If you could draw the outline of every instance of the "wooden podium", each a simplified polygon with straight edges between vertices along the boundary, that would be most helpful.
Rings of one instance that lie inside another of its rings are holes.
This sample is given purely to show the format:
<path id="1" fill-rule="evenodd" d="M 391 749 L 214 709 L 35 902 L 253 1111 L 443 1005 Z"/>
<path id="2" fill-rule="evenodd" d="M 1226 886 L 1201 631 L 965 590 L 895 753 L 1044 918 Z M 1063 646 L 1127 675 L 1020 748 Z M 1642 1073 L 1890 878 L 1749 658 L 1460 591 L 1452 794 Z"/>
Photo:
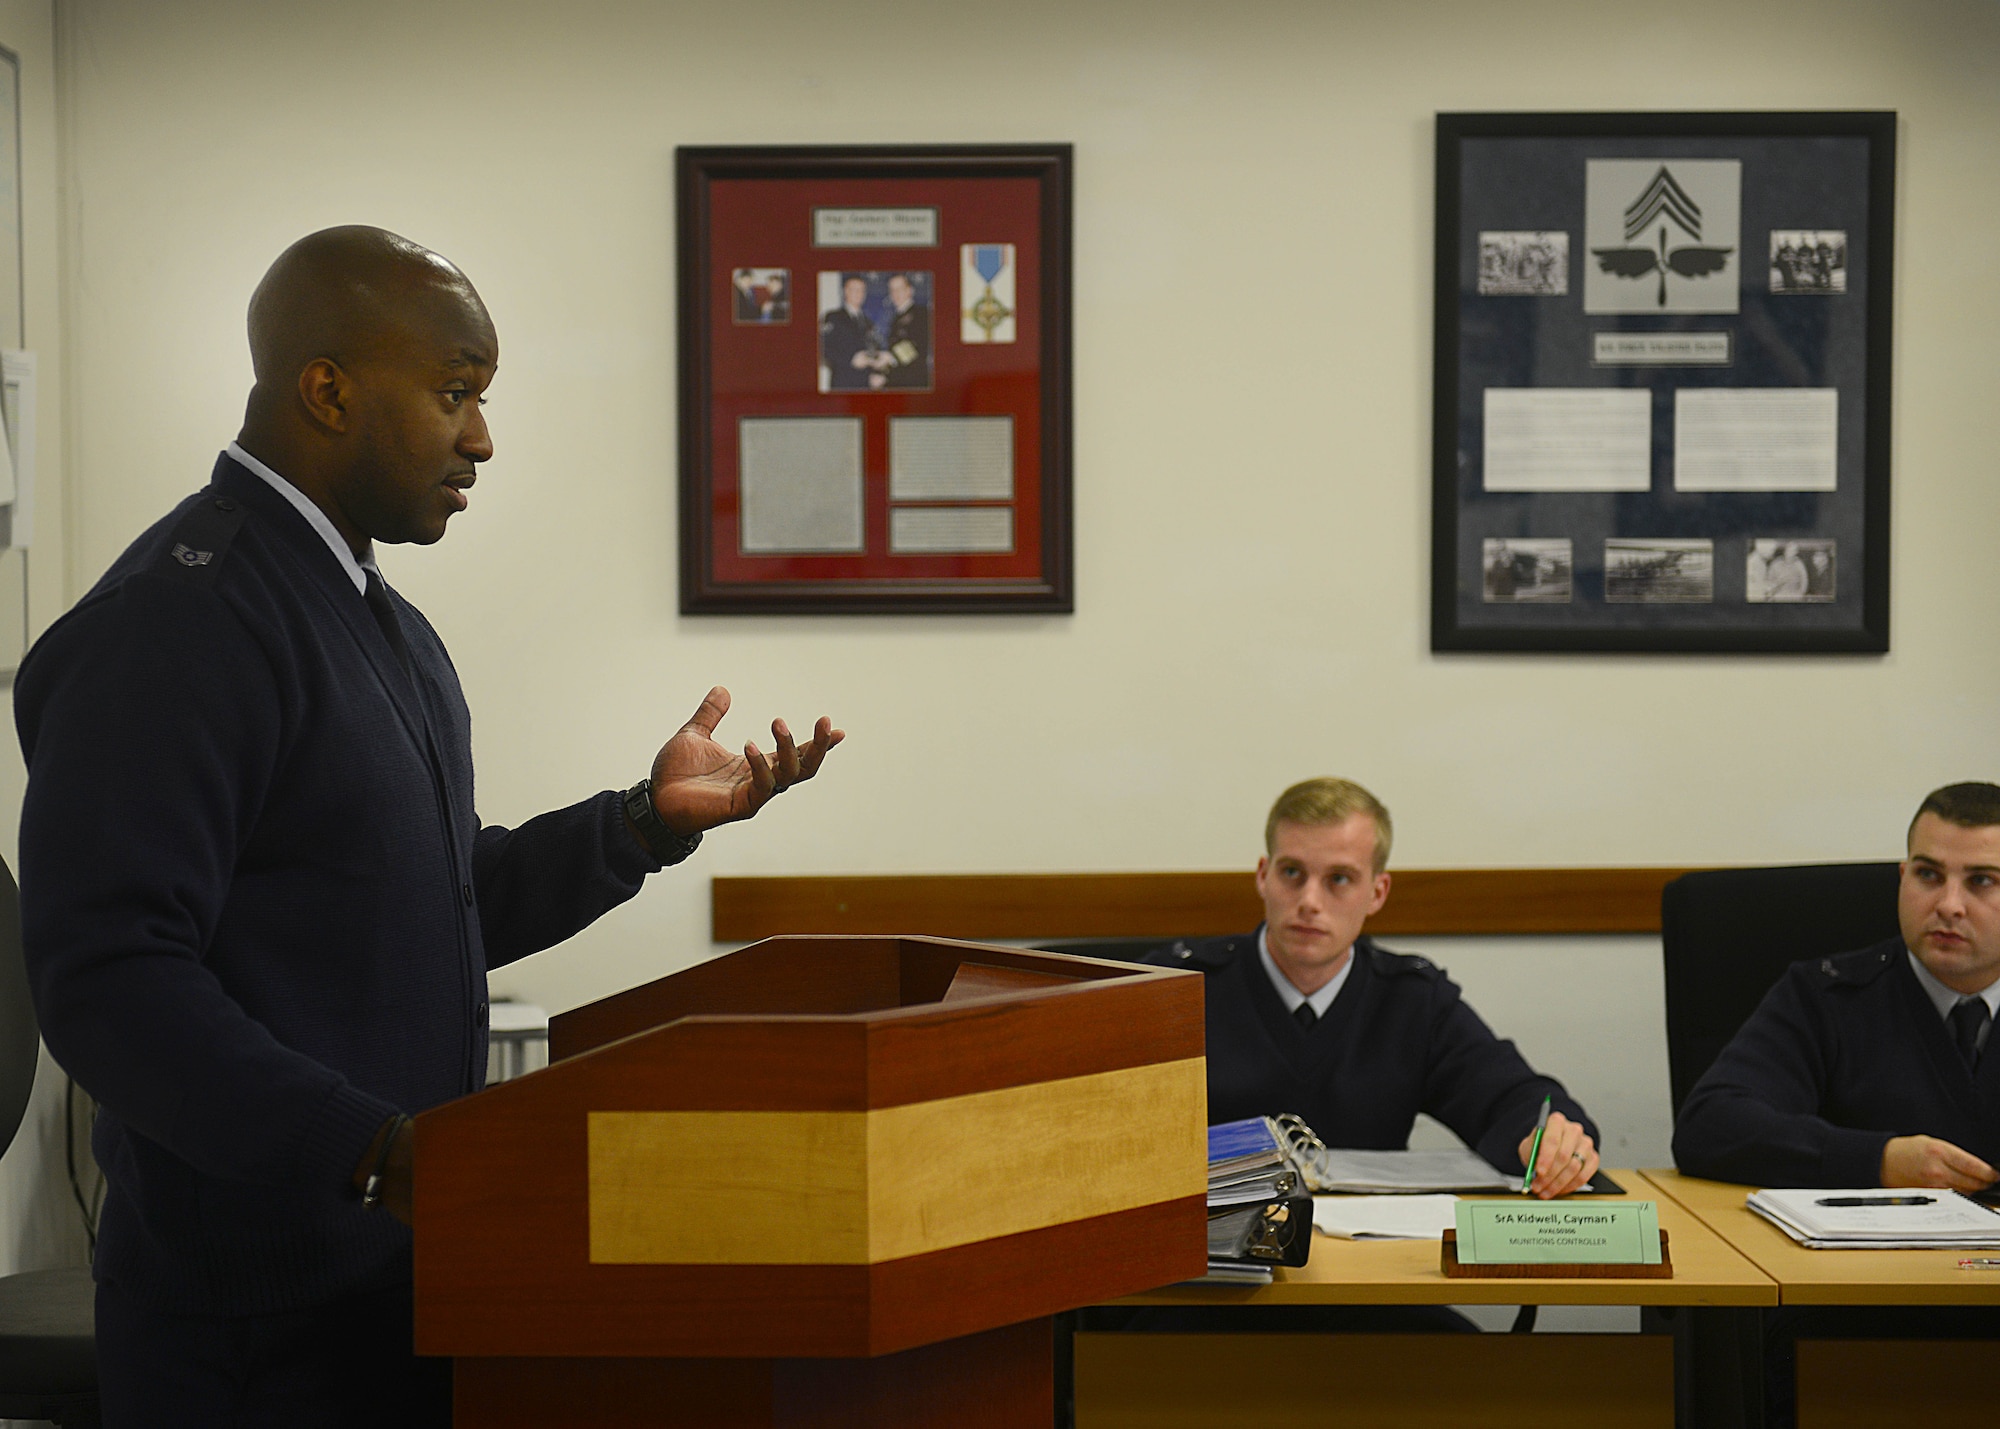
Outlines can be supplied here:
<path id="1" fill-rule="evenodd" d="M 457 1426 L 869 1426 L 1048 1426 L 1053 1411 L 1053 1313 L 1203 1274 L 1207 1258 L 1203 986 L 1197 974 L 925 938 L 778 937 L 555 1018 L 549 1068 L 425 1113 L 416 1120 L 416 1349 L 454 1357 Z"/>

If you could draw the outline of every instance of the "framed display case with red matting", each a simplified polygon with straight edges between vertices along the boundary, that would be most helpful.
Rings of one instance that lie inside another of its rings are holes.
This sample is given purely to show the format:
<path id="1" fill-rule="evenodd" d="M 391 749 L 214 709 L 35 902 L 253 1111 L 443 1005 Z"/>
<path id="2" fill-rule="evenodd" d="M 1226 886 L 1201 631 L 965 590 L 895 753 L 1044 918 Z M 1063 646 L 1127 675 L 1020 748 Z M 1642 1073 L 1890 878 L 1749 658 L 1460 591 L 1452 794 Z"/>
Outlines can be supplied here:
<path id="1" fill-rule="evenodd" d="M 682 613 L 1068 612 L 1073 608 L 1070 476 L 1070 145 L 916 147 L 708 147 L 677 150 L 680 390 L 681 606 Z"/>

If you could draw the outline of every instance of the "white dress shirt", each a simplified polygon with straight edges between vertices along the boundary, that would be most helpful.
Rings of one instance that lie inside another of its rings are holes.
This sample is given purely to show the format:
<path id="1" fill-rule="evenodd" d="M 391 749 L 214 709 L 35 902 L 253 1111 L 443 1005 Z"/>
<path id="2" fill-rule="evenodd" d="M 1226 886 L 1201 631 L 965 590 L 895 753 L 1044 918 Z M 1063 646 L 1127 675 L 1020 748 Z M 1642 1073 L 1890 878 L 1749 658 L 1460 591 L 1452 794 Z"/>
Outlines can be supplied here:
<path id="1" fill-rule="evenodd" d="M 1941 1019 L 1948 1020 L 1953 1009 L 1964 995 L 1942 983 L 1929 971 L 1915 955 L 1906 951 L 1912 969 L 1920 985 L 1932 1002 Z M 2000 1017 L 2000 979 L 1974 995 L 1986 1002 L 1990 1018 L 1979 1033 L 1977 1046 L 1983 1052 L 1992 1031 L 1994 1020 Z"/>
<path id="2" fill-rule="evenodd" d="M 1258 946 L 1261 963 L 1289 1013 L 1295 1013 L 1299 1005 L 1309 1003 L 1313 1008 L 1316 1017 L 1323 1017 L 1346 980 L 1353 966 L 1352 948 L 1338 973 L 1317 991 L 1309 996 L 1299 991 L 1277 965 L 1269 950 L 1266 929 L 1260 928 L 1258 934 Z"/>
<path id="3" fill-rule="evenodd" d="M 287 500 L 308 522 L 333 552 L 359 593 L 365 595 L 367 571 L 377 570 L 371 544 L 359 559 L 324 512 L 297 487 L 232 440 L 226 449 L 226 455 L 258 476 Z"/>

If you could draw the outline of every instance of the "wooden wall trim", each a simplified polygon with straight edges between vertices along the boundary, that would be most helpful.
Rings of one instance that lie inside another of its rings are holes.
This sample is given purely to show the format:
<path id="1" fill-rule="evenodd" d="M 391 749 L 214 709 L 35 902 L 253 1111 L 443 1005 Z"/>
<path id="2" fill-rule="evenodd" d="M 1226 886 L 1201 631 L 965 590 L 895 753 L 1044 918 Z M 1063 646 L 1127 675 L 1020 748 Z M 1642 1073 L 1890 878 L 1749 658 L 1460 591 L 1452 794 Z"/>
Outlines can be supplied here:
<path id="1" fill-rule="evenodd" d="M 1261 920 L 1262 907 L 1249 872 L 716 877 L 712 882 L 712 938 L 719 942 L 746 942 L 784 934 L 922 934 L 957 938 L 1046 940 L 1207 936 L 1247 931 Z M 1658 932 L 1661 887 L 1686 869 L 1641 867 L 1398 870 L 1387 906 L 1366 927 L 1377 935 L 1609 934 Z"/>

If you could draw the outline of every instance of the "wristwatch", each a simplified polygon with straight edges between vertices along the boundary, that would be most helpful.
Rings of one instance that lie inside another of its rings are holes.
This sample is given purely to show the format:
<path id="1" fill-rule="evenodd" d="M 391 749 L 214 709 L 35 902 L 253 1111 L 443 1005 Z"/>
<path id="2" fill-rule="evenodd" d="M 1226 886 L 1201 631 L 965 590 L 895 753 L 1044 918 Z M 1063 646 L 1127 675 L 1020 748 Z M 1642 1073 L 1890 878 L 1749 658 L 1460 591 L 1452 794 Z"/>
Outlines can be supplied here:
<path id="1" fill-rule="evenodd" d="M 649 777 L 626 791 L 623 797 L 623 810 L 628 821 L 651 853 L 664 865 L 673 865 L 685 860 L 699 847 L 702 837 L 700 832 L 685 836 L 675 832 L 660 819 L 652 800 Z"/>

